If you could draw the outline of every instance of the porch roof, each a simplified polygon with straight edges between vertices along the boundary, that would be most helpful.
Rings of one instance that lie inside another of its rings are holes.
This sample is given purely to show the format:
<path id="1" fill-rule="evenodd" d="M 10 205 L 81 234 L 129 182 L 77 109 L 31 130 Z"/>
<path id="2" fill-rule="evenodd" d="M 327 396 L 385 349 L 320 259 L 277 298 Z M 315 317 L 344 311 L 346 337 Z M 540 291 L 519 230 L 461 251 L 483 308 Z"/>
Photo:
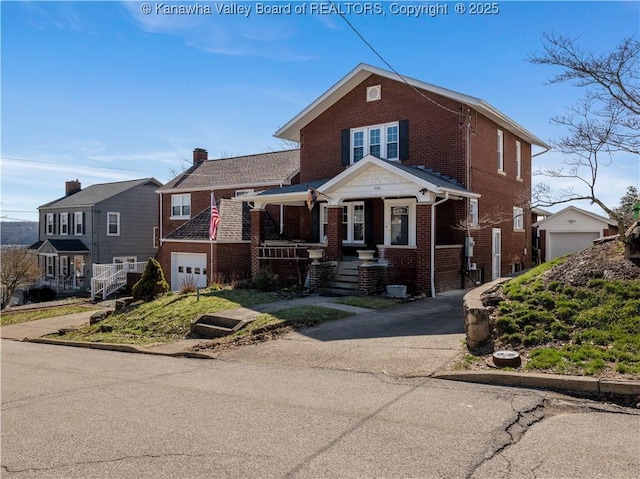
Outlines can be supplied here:
<path id="1" fill-rule="evenodd" d="M 304 205 L 310 188 L 316 190 L 320 197 L 324 197 L 334 204 L 338 204 L 346 199 L 360 197 L 360 198 L 410 196 L 415 196 L 419 202 L 433 202 L 434 198 L 449 195 L 459 198 L 480 198 L 479 194 L 470 191 L 454 179 L 423 166 L 410 166 L 394 161 L 384 160 L 371 155 L 367 156 L 331 179 L 317 180 L 268 190 L 252 196 L 243 196 L 241 200 L 254 202 L 260 207 L 266 204 L 275 204 Z"/>
<path id="2" fill-rule="evenodd" d="M 58 253 L 89 253 L 89 250 L 81 240 L 77 239 L 48 239 L 33 245 L 31 247 L 40 251 L 48 245 L 50 245 L 53 250 Z"/>

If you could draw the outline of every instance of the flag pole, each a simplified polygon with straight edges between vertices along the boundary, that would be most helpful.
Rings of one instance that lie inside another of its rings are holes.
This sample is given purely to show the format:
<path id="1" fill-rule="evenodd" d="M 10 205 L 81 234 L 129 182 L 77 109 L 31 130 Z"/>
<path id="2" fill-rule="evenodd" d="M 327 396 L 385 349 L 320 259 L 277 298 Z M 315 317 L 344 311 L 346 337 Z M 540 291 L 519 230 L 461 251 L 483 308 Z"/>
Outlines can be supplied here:
<path id="1" fill-rule="evenodd" d="M 209 239 L 210 237 L 210 253 L 209 257 L 210 261 L 209 276 L 208 286 L 211 286 L 212 282 L 213 274 L 213 239 L 210 234 Z M 213 203 L 213 190 L 211 190 L 211 200 L 210 205 L 214 204 Z"/>

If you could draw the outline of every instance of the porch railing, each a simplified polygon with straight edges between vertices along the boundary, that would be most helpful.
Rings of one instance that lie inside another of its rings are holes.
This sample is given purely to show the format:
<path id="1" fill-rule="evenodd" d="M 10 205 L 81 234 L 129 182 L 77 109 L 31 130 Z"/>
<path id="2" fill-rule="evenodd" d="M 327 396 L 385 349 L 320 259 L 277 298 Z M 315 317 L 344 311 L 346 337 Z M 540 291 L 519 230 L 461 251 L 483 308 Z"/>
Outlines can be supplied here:
<path id="1" fill-rule="evenodd" d="M 106 300 L 108 296 L 125 286 L 127 282 L 127 272 L 142 273 L 147 263 L 145 262 L 134 262 L 132 263 L 96 264 L 93 265 L 93 273 L 91 281 L 91 298 L 93 302 L 97 296 L 101 295 L 103 300 Z"/>
<path id="2" fill-rule="evenodd" d="M 258 252 L 258 259 L 263 260 L 284 260 L 291 259 L 304 260 L 308 259 L 308 251 L 309 247 L 305 245 L 291 244 L 293 245 L 280 245 L 276 246 L 266 245 L 260 246 Z"/>

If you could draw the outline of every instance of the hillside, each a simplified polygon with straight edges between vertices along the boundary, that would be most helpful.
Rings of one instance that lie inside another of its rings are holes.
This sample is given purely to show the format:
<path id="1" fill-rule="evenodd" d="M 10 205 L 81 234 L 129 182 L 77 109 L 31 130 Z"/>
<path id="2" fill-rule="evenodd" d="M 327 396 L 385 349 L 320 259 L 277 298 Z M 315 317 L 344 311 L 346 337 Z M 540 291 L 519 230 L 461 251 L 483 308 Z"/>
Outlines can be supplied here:
<path id="1" fill-rule="evenodd" d="M 30 245 L 38 241 L 38 222 L 20 221 L 13 222 L 0 222 L 0 244 L 5 245 Z"/>

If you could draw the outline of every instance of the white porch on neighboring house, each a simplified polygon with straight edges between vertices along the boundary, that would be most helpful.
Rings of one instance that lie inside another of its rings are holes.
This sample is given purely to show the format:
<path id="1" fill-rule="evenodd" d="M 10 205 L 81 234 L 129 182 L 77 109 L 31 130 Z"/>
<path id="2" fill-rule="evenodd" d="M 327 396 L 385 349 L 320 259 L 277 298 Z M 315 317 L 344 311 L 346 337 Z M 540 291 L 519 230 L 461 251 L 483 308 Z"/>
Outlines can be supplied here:
<path id="1" fill-rule="evenodd" d="M 138 262 L 133 259 L 109 264 L 94 264 L 93 267 L 91 282 L 91 300 L 94 301 L 98 298 L 104 300 L 109 296 L 127 285 L 127 273 L 143 273 L 148 262 Z"/>
<path id="2" fill-rule="evenodd" d="M 31 247 L 38 250 L 38 262 L 41 273 L 41 279 L 36 282 L 36 287 L 48 286 L 57 293 L 80 293 L 88 290 L 88 282 L 86 266 L 90 259 L 89 251 L 81 241 L 77 240 L 46 240 Z"/>

